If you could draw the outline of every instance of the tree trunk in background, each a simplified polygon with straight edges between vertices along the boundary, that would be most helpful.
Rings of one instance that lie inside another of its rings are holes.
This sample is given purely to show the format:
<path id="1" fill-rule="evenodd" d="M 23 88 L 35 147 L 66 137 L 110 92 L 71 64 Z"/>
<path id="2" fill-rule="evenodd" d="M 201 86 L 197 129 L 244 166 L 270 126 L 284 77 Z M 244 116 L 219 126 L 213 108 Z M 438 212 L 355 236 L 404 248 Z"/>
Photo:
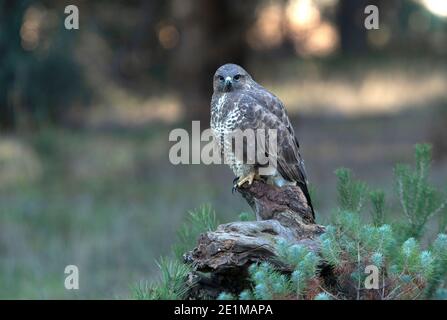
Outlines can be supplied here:
<path id="1" fill-rule="evenodd" d="M 20 30 L 22 23 L 22 18 L 29 1 L 23 0 L 21 1 L 5 1 L 0 4 L 0 130 L 7 129 L 13 129 L 17 124 L 17 119 L 15 107 L 13 99 L 13 91 L 16 84 L 18 73 L 16 67 L 19 63 L 23 63 L 24 59 L 23 51 L 21 47 Z"/>
<path id="2" fill-rule="evenodd" d="M 343 54 L 357 54 L 365 52 L 367 45 L 366 39 L 367 31 L 363 24 L 366 16 L 363 11 L 368 4 L 373 4 L 365 0 L 344 0 L 339 2 L 337 10 L 337 20 L 339 28 L 341 50 Z"/>
<path id="3" fill-rule="evenodd" d="M 210 118 L 209 108 L 212 91 L 212 78 L 215 71 L 220 65 L 230 62 L 242 64 L 246 61 L 248 48 L 245 37 L 246 32 L 254 17 L 255 9 L 258 1 L 242 1 L 236 2 L 227 0 L 215 1 L 200 0 L 196 1 L 189 1 L 177 0 L 172 3 L 172 13 L 180 33 L 180 42 L 172 57 L 172 67 L 170 74 L 174 84 L 174 89 L 179 92 L 184 108 L 185 118 L 189 120 L 203 120 L 206 124 Z"/>

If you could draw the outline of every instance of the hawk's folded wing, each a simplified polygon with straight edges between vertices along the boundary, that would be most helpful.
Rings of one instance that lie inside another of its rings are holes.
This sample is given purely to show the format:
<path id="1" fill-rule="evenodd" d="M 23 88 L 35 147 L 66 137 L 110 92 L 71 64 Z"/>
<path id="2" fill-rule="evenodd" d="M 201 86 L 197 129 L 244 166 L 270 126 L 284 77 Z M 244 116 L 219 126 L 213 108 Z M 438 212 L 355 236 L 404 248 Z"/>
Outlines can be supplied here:
<path id="1" fill-rule="evenodd" d="M 241 120 L 238 127 L 242 130 L 251 129 L 255 130 L 260 129 L 264 129 L 267 135 L 266 140 L 265 151 L 269 157 L 276 159 L 277 163 L 277 168 L 282 177 L 289 181 L 295 181 L 301 184 L 307 184 L 307 178 L 303 161 L 299 152 L 299 145 L 289 120 L 285 113 L 277 112 L 272 112 L 272 106 L 268 106 L 262 104 L 262 100 L 255 98 L 251 95 L 245 95 L 239 102 L 239 106 L 243 112 L 244 116 Z M 268 129 L 275 129 L 277 136 L 277 152 L 274 154 L 268 150 Z M 275 105 L 276 110 L 285 109 L 281 106 Z M 284 115 L 288 119 L 278 117 Z M 257 144 L 258 147 L 262 147 L 263 144 Z"/>

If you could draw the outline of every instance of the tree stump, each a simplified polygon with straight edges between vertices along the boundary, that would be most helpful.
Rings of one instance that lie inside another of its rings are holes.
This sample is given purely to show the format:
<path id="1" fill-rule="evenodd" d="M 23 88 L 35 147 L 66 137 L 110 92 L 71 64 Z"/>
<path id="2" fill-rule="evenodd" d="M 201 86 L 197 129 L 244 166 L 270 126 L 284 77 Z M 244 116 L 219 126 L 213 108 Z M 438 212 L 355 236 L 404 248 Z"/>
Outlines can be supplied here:
<path id="1" fill-rule="evenodd" d="M 319 244 L 318 237 L 326 230 L 323 226 L 315 224 L 312 212 L 301 189 L 297 186 L 285 186 L 281 188 L 259 181 L 254 181 L 252 185 L 236 189 L 248 203 L 256 215 L 257 221 L 233 222 L 221 225 L 214 231 L 206 232 L 199 237 L 197 247 L 184 255 L 185 262 L 191 263 L 194 271 L 190 275 L 188 281 L 192 288 L 189 294 L 189 299 L 198 299 L 206 297 L 216 298 L 222 291 L 237 293 L 250 286 L 247 282 L 248 268 L 253 263 L 264 261 L 268 261 L 285 272 L 291 271 L 277 259 L 275 245 L 279 239 L 284 239 L 293 244 L 301 244 L 313 251 L 319 251 Z"/>

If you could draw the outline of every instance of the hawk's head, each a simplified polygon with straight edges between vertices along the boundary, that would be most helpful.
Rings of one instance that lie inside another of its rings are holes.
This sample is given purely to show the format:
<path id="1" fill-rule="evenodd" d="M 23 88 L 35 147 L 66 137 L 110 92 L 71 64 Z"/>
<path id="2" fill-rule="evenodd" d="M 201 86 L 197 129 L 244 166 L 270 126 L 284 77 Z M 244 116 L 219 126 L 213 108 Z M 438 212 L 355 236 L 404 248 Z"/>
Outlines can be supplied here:
<path id="1" fill-rule="evenodd" d="M 228 92 L 242 89 L 246 88 L 251 80 L 250 76 L 243 68 L 238 65 L 234 64 L 225 64 L 218 68 L 214 76 L 213 82 L 214 92 Z"/>

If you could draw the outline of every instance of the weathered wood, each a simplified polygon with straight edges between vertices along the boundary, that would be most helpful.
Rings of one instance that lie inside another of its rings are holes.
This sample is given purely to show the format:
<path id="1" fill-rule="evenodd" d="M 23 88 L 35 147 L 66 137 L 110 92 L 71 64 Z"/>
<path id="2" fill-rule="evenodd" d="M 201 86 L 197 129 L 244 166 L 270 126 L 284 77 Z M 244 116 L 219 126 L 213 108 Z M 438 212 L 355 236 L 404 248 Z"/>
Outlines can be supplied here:
<path id="1" fill-rule="evenodd" d="M 217 230 L 203 234 L 199 238 L 197 247 L 185 256 L 186 261 L 193 263 L 194 268 L 200 271 L 217 272 L 226 272 L 227 270 L 245 268 L 252 263 L 265 260 L 272 260 L 276 265 L 279 261 L 273 261 L 276 255 L 275 246 L 278 240 L 284 239 L 293 244 L 295 243 L 304 245 L 313 251 L 317 251 L 319 246 L 316 237 L 320 234 L 324 232 L 324 227 L 317 225 L 304 225 L 299 229 L 295 229 L 283 226 L 279 221 L 273 220 L 267 220 L 263 221 L 241 222 L 234 222 L 218 226 Z"/>
<path id="2" fill-rule="evenodd" d="M 289 266 L 284 265 L 277 259 L 276 244 L 278 240 L 284 239 L 293 244 L 301 244 L 313 251 L 319 251 L 319 243 L 318 238 L 324 231 L 324 227 L 314 223 L 312 212 L 301 189 L 295 186 L 287 186 L 280 188 L 267 184 L 261 181 L 256 181 L 250 186 L 237 189 L 255 212 L 258 221 L 234 222 L 221 225 L 214 231 L 204 233 L 199 237 L 197 247 L 184 255 L 185 261 L 191 263 L 195 271 L 190 276 L 189 282 L 194 285 L 189 298 L 199 298 L 203 296 L 216 297 L 221 291 L 238 292 L 249 286 L 247 280 L 248 268 L 253 262 L 268 261 L 285 272 L 290 272 Z"/>
<path id="3" fill-rule="evenodd" d="M 245 185 L 236 189 L 241 194 L 251 207 L 255 213 L 258 220 L 264 220 L 275 219 L 281 222 L 284 226 L 295 227 L 299 227 L 302 222 L 310 224 L 315 222 L 313 217 L 311 208 L 308 204 L 305 196 L 299 186 L 285 186 L 281 188 L 263 182 L 256 179 L 250 186 Z"/>

